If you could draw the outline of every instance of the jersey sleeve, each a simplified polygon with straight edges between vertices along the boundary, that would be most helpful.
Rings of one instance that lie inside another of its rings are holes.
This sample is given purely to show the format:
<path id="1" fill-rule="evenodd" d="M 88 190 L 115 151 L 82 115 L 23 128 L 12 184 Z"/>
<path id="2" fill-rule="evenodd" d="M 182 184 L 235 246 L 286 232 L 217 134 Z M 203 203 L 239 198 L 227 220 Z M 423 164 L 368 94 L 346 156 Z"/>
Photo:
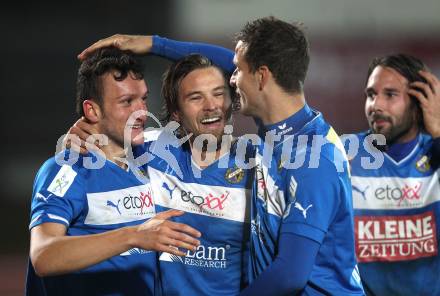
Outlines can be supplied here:
<path id="1" fill-rule="evenodd" d="M 290 234 L 280 236 L 278 248 L 278 253 L 274 261 L 254 280 L 250 286 L 243 290 L 240 296 L 262 295 L 288 295 L 295 294 L 304 288 L 308 280 L 314 264 L 320 245 L 313 240 L 301 236 Z"/>
<path id="2" fill-rule="evenodd" d="M 223 69 L 227 73 L 231 74 L 235 70 L 235 66 L 233 63 L 234 52 L 226 48 L 219 46 L 209 44 L 192 42 L 185 42 L 172 40 L 155 35 L 153 38 L 153 45 L 151 53 L 174 61 L 191 54 L 200 54 L 209 58 L 216 65 Z"/>
<path id="3" fill-rule="evenodd" d="M 281 233 L 290 233 L 306 237 L 322 244 L 324 237 L 327 232 L 332 221 L 335 217 L 341 201 L 341 196 L 343 189 L 341 186 L 342 181 L 333 163 L 322 157 L 318 168 L 293 169 L 286 171 L 288 181 L 284 189 L 286 200 L 286 207 L 281 228 Z"/>
<path id="4" fill-rule="evenodd" d="M 34 184 L 31 208 L 31 221 L 29 227 L 31 229 L 39 224 L 50 222 L 62 224 L 68 227 L 72 221 L 81 214 L 85 206 L 85 182 L 81 172 L 69 165 L 58 165 L 53 157 L 42 166 L 37 174 Z"/>

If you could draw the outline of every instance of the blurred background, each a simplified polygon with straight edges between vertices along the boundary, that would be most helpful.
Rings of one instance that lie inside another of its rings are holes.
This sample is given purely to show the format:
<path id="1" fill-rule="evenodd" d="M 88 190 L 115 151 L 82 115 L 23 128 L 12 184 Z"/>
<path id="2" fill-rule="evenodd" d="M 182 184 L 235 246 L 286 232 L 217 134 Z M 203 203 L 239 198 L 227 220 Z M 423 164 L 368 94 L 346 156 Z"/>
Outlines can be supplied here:
<path id="1" fill-rule="evenodd" d="M 371 0 L 367 1 L 345 0 L 287 0 L 277 1 L 250 0 L 122 1 L 108 0 L 51 4 L 38 1 L 29 4 L 9 2 L 3 5 L 0 14 L 0 29 L 2 40 L 0 48 L 0 73 L 2 105 L 1 130 L 3 135 L 0 197 L 1 201 L 0 214 L 2 228 L 0 250 L 0 295 L 22 295 L 29 247 L 29 208 L 35 174 L 44 161 L 54 155 L 57 141 L 77 119 L 74 102 L 76 75 L 79 64 L 76 57 L 84 48 L 101 38 L 117 33 L 138 34 L 156 34 L 179 40 L 208 42 L 234 49 L 233 36 L 247 21 L 263 16 L 273 15 L 287 21 L 299 21 L 304 23 L 311 47 L 311 64 L 306 84 L 306 94 L 309 104 L 319 109 L 340 134 L 356 132 L 367 128 L 363 110 L 366 73 L 369 61 L 375 56 L 398 52 L 410 53 L 422 59 L 436 75 L 440 75 L 440 0 Z M 160 78 L 169 63 L 157 57 L 145 57 L 146 80 L 150 88 L 149 110 L 156 114 L 161 104 L 160 94 Z M 253 123 L 237 115 L 236 135 L 254 131 Z"/>

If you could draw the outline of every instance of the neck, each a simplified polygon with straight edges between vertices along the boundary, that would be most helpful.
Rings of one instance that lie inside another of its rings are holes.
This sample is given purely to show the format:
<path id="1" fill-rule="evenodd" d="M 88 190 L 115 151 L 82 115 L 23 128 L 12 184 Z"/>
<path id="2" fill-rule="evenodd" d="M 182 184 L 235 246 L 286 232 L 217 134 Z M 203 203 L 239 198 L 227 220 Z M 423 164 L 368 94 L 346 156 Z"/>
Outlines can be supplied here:
<path id="1" fill-rule="evenodd" d="M 101 149 L 104 153 L 106 159 L 113 162 L 122 168 L 125 169 L 127 168 L 127 164 L 124 163 L 119 160 L 121 158 L 125 158 L 126 154 L 123 148 L 119 145 L 113 142 L 109 139 L 109 144 L 102 147 Z"/>
<path id="2" fill-rule="evenodd" d="M 214 149 L 208 149 L 207 145 L 203 145 L 202 147 L 198 147 L 198 145 L 193 145 L 193 139 L 191 139 L 191 155 L 194 162 L 201 168 L 205 168 L 211 164 L 216 161 L 222 156 L 229 152 L 233 138 L 230 134 L 227 136 L 222 136 L 217 145 Z"/>
<path id="3" fill-rule="evenodd" d="M 261 109 L 260 108 L 261 112 L 258 117 L 262 120 L 263 124 L 266 125 L 274 124 L 281 121 L 286 119 L 299 111 L 305 104 L 305 100 L 304 93 L 288 94 L 278 89 L 279 90 L 268 91 L 269 95 L 263 100 L 263 105 Z"/>
<path id="4" fill-rule="evenodd" d="M 418 127 L 414 127 L 414 126 L 410 128 L 410 130 L 396 140 L 395 143 L 400 143 L 400 144 L 409 142 L 415 139 L 417 136 L 419 132 L 419 131 Z"/>

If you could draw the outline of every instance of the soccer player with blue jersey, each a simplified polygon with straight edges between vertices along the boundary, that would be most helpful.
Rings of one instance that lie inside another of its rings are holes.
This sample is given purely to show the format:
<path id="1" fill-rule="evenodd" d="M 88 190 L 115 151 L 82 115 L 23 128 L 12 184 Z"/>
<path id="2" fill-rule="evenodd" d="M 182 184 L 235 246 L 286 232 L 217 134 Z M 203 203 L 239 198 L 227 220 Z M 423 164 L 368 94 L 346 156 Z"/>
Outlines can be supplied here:
<path id="1" fill-rule="evenodd" d="M 243 295 L 279 295 L 299 293 L 315 295 L 363 295 L 357 269 L 354 251 L 353 218 L 350 184 L 344 150 L 335 132 L 323 119 L 321 114 L 305 104 L 303 85 L 308 65 L 308 48 L 306 38 L 299 28 L 273 18 L 264 18 L 248 24 L 239 36 L 234 59 L 236 69 L 230 83 L 237 88 L 243 114 L 254 116 L 260 124 L 260 135 L 272 135 L 272 140 L 257 146 L 257 170 L 252 199 L 251 257 L 250 273 L 251 285 L 243 291 Z M 162 53 L 173 50 L 174 44 L 185 51 L 204 53 L 226 69 L 230 69 L 232 54 L 224 49 L 201 44 L 179 43 L 163 40 Z M 144 53 L 151 44 L 137 42 L 145 37 L 127 36 L 114 36 L 98 42 L 79 56 L 107 43 Z M 293 154 L 308 160 L 291 169 Z M 283 147 L 294 147 L 285 155 Z"/>
<path id="2" fill-rule="evenodd" d="M 362 295 L 363 291 L 358 274 L 354 252 L 353 217 L 348 165 L 343 147 L 334 130 L 324 121 L 322 114 L 307 105 L 303 89 L 309 61 L 308 44 L 303 31 L 297 26 L 269 17 L 250 22 L 238 33 L 234 61 L 237 67 L 231 79 L 232 85 L 236 86 L 241 105 L 241 113 L 261 119 L 260 135 L 266 134 L 266 141 L 257 148 L 257 182 L 254 182 L 251 215 L 252 222 L 251 245 L 251 284 L 242 295 L 281 295 L 299 293 L 307 295 Z M 272 158 L 267 157 L 269 150 L 273 150 Z M 267 140 L 270 134 L 274 140 Z"/>
<path id="3" fill-rule="evenodd" d="M 166 103 L 162 120 L 167 124 L 165 128 L 145 132 L 145 146 L 135 148 L 136 162 L 146 154 L 151 156 L 143 167 L 150 180 L 157 212 L 173 209 L 184 210 L 186 215 L 172 219 L 195 227 L 202 233 L 200 244 L 196 250 L 187 252 L 183 258 L 168 252 L 161 253 L 158 261 L 161 292 L 165 295 L 237 295 L 246 281 L 243 270 L 246 266 L 243 260 L 248 258 L 244 255 L 249 226 L 245 226 L 246 207 L 249 203 L 252 174 L 237 166 L 237 161 L 246 162 L 246 157 L 252 155 L 245 142 L 241 143 L 232 137 L 227 125 L 231 118 L 231 102 L 228 81 L 220 68 L 212 64 L 210 60 L 200 55 L 192 55 L 175 62 L 164 75 L 162 92 Z M 81 130 L 78 134 L 87 133 L 91 128 L 84 122 L 76 122 Z M 170 133 L 170 126 L 174 126 L 172 120 L 181 124 L 176 134 Z M 210 147 L 204 146 L 202 139 L 206 140 Z"/>
<path id="4" fill-rule="evenodd" d="M 200 245 L 196 251 L 188 251 L 184 257 L 179 257 L 163 252 L 159 257 L 159 267 L 162 291 L 164 295 L 237 295 L 243 285 L 242 272 L 246 231 L 250 226 L 245 224 L 246 206 L 249 200 L 251 175 L 237 166 L 237 159 L 244 160 L 247 153 L 240 154 L 239 144 L 229 133 L 225 134 L 231 115 L 231 102 L 228 82 L 221 69 L 213 65 L 209 59 L 199 55 L 191 55 L 173 63 L 164 75 L 162 90 L 165 102 L 163 118 L 165 122 L 174 120 L 180 123 L 179 138 L 189 136 L 188 141 L 177 147 L 169 147 L 172 156 L 176 159 L 182 173 L 180 177 L 169 160 L 157 157 L 146 164 L 155 198 L 156 210 L 178 209 L 186 212 L 185 216 L 173 218 L 174 220 L 195 227 L 201 232 Z M 158 155 L 163 146 L 159 139 L 146 148 L 154 155 Z M 212 144 L 211 148 L 205 146 L 200 139 L 204 139 Z"/>
<path id="5" fill-rule="evenodd" d="M 30 258 L 26 289 L 27 295 L 154 295 L 156 270 L 156 254 L 150 250 L 166 251 L 175 255 L 185 255 L 178 247 L 194 251 L 199 243 L 194 237 L 200 236 L 199 232 L 189 226 L 166 220 L 184 214 L 175 210 L 161 213 L 155 216 L 153 193 L 149 183 L 142 183 L 119 159 L 124 157 L 124 132 L 127 120 L 133 112 L 142 112 L 129 127 L 129 141 L 134 145 L 142 145 L 148 89 L 142 77 L 142 68 L 130 54 L 114 48 L 99 51 L 84 61 L 79 70 L 77 84 L 77 105 L 79 113 L 95 124 L 96 132 L 105 136 L 107 140 L 102 149 L 103 154 L 78 155 L 72 150 L 66 150 L 47 161 L 38 172 L 34 185 L 30 227 L 31 231 Z"/>
<path id="6" fill-rule="evenodd" d="M 379 134 L 385 137 L 387 145 L 359 145 L 360 149 L 351 161 L 353 197 L 355 216 L 356 251 L 361 275 L 367 295 L 440 295 L 440 283 L 438 276 L 440 269 L 440 258 L 438 254 L 440 231 L 440 184 L 439 180 L 440 140 L 440 82 L 419 59 L 405 54 L 396 54 L 373 59 L 369 67 L 367 76 L 365 110 L 370 130 L 357 135 L 357 143 L 364 143 L 368 134 Z M 373 148 L 383 151 L 382 165 L 375 169 L 370 169 L 364 165 L 362 159 L 370 159 Z"/>

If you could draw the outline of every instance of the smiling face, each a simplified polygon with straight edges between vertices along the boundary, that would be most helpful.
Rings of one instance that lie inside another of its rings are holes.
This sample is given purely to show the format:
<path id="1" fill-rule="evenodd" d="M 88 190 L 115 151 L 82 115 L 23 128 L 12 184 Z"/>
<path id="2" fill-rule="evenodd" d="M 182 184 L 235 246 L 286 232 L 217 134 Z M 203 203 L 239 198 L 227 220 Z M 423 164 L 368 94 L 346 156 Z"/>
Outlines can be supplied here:
<path id="1" fill-rule="evenodd" d="M 387 140 L 387 144 L 391 144 L 395 142 L 405 142 L 409 141 L 415 137 L 418 131 L 418 127 L 416 117 L 416 109 L 408 94 L 408 80 L 393 69 L 388 67 L 377 66 L 373 71 L 367 81 L 365 111 L 368 122 L 373 133 L 383 134 Z"/>
<path id="2" fill-rule="evenodd" d="M 118 81 L 114 79 L 115 70 L 105 74 L 101 77 L 102 81 L 102 100 L 101 117 L 98 123 L 98 128 L 100 132 L 108 136 L 110 145 L 114 144 L 120 147 L 124 147 L 124 130 L 127 124 L 129 124 L 128 128 L 131 129 L 130 137 L 132 145 L 138 145 L 143 143 L 143 129 L 146 119 L 146 99 L 148 94 L 148 90 L 144 79 L 136 79 L 132 72 L 129 72 L 126 78 L 122 81 Z M 142 115 L 129 122 L 128 121 L 131 115 L 137 111 L 141 111 Z"/>
<path id="3" fill-rule="evenodd" d="M 195 137 L 202 134 L 212 134 L 219 140 L 223 134 L 224 128 L 230 116 L 231 102 L 230 94 L 223 75 L 215 66 L 193 70 L 181 80 L 179 87 L 178 102 L 178 110 L 173 113 L 174 120 L 179 121 L 186 133 L 193 133 Z"/>

